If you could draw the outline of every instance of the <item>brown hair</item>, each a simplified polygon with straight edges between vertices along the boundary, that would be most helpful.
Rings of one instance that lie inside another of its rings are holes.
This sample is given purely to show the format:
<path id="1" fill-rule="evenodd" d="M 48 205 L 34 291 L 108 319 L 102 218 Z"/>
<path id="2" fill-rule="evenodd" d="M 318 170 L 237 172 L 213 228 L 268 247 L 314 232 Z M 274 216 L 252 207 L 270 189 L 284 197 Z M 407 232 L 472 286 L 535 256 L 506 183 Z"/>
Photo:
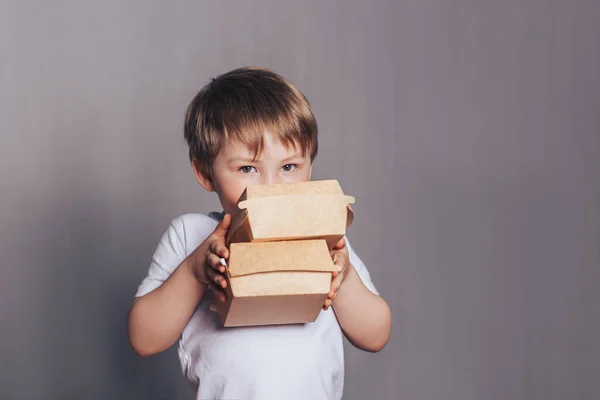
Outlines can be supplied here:
<path id="1" fill-rule="evenodd" d="M 184 135 L 189 147 L 189 156 L 191 161 L 198 161 L 203 171 L 210 174 L 213 162 L 225 141 L 230 140 L 238 140 L 253 149 L 256 158 L 262 153 L 264 132 L 267 131 L 279 138 L 285 146 L 299 146 L 303 154 L 310 154 L 311 162 L 315 159 L 318 149 L 317 137 L 318 133 L 317 124 L 307 99 L 295 86 L 276 73 L 265 68 L 253 67 L 245 67 L 228 72 L 213 79 L 201 89 L 188 106 L 184 128 Z"/>

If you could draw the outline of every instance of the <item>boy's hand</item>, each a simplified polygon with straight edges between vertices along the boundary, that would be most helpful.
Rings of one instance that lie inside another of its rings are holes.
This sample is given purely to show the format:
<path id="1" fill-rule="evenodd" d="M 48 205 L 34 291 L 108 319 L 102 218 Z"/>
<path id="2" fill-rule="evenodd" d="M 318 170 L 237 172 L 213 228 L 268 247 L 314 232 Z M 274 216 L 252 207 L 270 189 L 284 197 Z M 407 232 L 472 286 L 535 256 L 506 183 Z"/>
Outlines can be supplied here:
<path id="1" fill-rule="evenodd" d="M 342 284 L 347 275 L 349 268 L 353 268 L 349 260 L 349 255 L 344 238 L 342 238 L 335 246 L 330 253 L 334 262 L 334 264 L 342 267 L 341 271 L 332 273 L 332 280 L 330 292 L 322 309 L 327 310 L 332 304 L 334 299 L 335 299 Z"/>
<path id="2" fill-rule="evenodd" d="M 215 294 L 221 301 L 225 301 L 225 293 L 223 289 L 227 287 L 227 281 L 225 277 L 226 268 L 221 262 L 221 258 L 228 259 L 229 255 L 229 251 L 225 244 L 228 231 L 232 219 L 231 215 L 226 214 L 222 220 L 215 229 L 195 251 L 201 253 L 195 255 L 194 270 L 194 274 L 197 280 L 202 283 L 208 284 Z"/>

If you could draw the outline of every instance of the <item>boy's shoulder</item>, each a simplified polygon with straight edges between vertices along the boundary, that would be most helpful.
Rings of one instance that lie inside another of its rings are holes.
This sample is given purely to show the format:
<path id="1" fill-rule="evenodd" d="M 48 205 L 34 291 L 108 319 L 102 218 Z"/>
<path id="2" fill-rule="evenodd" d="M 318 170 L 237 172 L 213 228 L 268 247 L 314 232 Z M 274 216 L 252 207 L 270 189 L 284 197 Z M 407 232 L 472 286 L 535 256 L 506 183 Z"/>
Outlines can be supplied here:
<path id="1" fill-rule="evenodd" d="M 216 226 L 221 217 L 219 216 L 222 214 L 215 212 L 210 212 L 209 214 L 197 213 L 186 213 L 179 216 L 173 219 L 171 223 L 175 226 L 180 227 L 185 227 L 185 228 L 202 226 L 206 225 L 211 226 L 209 225 Z"/>
<path id="2" fill-rule="evenodd" d="M 185 245 L 200 243 L 213 232 L 219 221 L 218 216 L 221 214 L 212 212 L 207 215 L 200 213 L 185 213 L 173 219 L 170 225 L 170 229 L 175 231 L 176 234 Z"/>

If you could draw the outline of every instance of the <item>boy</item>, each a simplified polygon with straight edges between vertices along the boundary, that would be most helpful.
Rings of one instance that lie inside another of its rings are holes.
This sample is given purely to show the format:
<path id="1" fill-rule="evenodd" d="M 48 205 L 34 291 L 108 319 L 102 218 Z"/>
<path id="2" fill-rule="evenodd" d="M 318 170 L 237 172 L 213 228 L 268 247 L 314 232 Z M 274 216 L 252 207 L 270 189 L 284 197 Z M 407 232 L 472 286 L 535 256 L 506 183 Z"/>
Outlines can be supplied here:
<path id="1" fill-rule="evenodd" d="M 279 75 L 263 68 L 241 68 L 216 77 L 200 91 L 188 107 L 184 129 L 193 170 L 199 183 L 207 190 L 218 194 L 224 213 L 187 214 L 173 220 L 163 236 L 153 257 L 148 274 L 139 287 L 128 317 L 128 334 L 132 346 L 139 355 L 151 355 L 166 350 L 179 339 L 178 352 L 184 374 L 196 386 L 198 399 L 341 399 L 343 391 L 344 371 L 342 333 L 358 348 L 374 352 L 381 350 L 390 338 L 391 314 L 388 305 L 377 293 L 366 267 L 343 238 L 331 252 L 334 262 L 344 269 L 334 274 L 329 295 L 317 320 L 308 324 L 231 328 L 223 328 L 218 315 L 208 310 L 215 295 L 224 299 L 226 283 L 221 258 L 229 258 L 225 240 L 236 201 L 248 185 L 309 181 L 313 162 L 317 154 L 317 125 L 308 102 L 299 90 Z"/>

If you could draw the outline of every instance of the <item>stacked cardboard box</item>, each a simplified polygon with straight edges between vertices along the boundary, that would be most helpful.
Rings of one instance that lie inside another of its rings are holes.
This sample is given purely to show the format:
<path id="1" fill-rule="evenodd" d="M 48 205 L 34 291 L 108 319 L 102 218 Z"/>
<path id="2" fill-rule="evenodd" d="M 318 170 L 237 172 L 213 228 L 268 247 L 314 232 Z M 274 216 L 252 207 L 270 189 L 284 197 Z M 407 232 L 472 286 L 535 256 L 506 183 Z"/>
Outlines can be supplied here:
<path id="1" fill-rule="evenodd" d="M 239 326 L 304 323 L 316 320 L 330 290 L 332 273 L 340 268 L 332 263 L 330 251 L 344 235 L 353 218 L 353 212 L 349 205 L 354 203 L 354 197 L 345 196 L 337 180 L 328 180 L 287 184 L 249 186 L 238 200 L 238 209 L 234 214 L 227 241 L 230 252 L 226 276 L 228 281 L 226 292 L 227 300 L 222 302 L 216 298 L 214 306 L 226 327 Z"/>

